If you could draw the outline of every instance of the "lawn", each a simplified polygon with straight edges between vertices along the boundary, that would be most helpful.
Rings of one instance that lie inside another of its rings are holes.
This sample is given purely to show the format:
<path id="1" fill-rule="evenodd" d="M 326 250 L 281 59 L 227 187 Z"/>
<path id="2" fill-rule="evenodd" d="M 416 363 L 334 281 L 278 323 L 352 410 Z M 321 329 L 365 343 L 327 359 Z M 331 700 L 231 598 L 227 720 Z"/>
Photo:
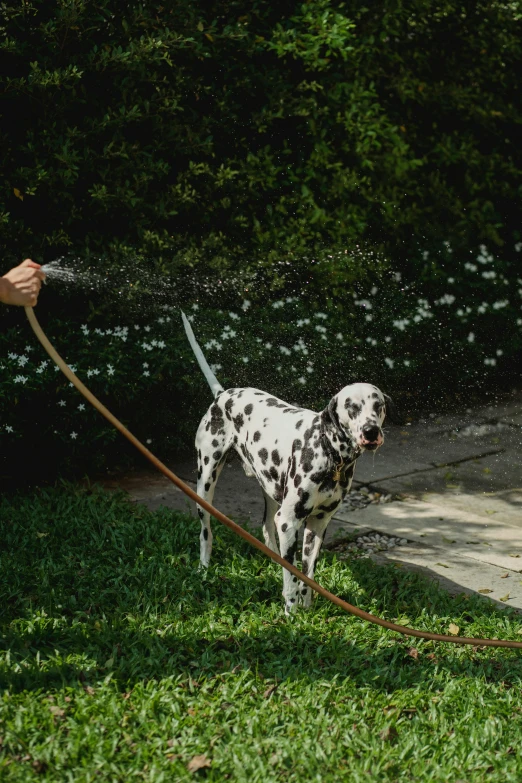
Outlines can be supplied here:
<path id="1" fill-rule="evenodd" d="M 0 777 L 2 781 L 183 781 L 187 780 L 276 781 L 521 781 L 520 739 L 522 728 L 522 663 L 518 651 L 469 648 L 407 639 L 365 623 L 318 599 L 312 611 L 286 620 L 283 611 L 280 570 L 215 522 L 215 550 L 210 570 L 204 578 L 197 571 L 199 525 L 191 516 L 162 510 L 153 514 L 115 494 L 64 485 L 0 499 L 0 683 Z M 386 618 L 443 633 L 454 622 L 464 635 L 519 638 L 519 617 L 481 600 L 451 597 L 422 578 L 392 566 L 382 567 L 361 559 L 340 562 L 328 551 L 320 560 L 317 579 L 336 594 Z"/>

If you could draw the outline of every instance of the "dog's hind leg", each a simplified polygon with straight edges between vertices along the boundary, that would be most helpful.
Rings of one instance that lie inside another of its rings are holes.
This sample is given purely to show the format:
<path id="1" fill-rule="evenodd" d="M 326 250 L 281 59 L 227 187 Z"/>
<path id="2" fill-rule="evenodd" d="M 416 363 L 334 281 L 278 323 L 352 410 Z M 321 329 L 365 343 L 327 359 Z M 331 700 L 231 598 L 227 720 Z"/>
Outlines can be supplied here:
<path id="1" fill-rule="evenodd" d="M 204 455 L 201 450 L 198 450 L 198 471 L 197 494 L 208 502 L 212 504 L 216 483 L 225 462 L 225 456 L 220 449 L 213 452 L 212 457 L 208 454 Z M 213 539 L 210 522 L 210 514 L 197 504 L 197 511 L 201 522 L 200 545 L 200 561 L 202 567 L 207 568 L 209 564 L 212 551 L 212 543 Z"/>
<path id="2" fill-rule="evenodd" d="M 275 515 L 277 512 L 279 504 L 274 500 L 264 491 L 265 508 L 263 522 L 263 533 L 266 546 L 279 555 L 279 548 L 277 542 L 275 523 Z"/>

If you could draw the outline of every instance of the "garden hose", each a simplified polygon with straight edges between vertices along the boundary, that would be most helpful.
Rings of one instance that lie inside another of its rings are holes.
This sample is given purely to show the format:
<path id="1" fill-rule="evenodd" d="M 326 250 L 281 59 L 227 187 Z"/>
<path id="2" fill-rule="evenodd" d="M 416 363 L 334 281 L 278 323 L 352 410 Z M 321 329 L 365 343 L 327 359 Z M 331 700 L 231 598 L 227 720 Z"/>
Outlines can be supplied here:
<path id="1" fill-rule="evenodd" d="M 369 622 L 404 635 L 433 641 L 482 646 L 512 648 L 522 649 L 522 642 L 493 639 L 480 639 L 445 635 L 421 631 L 403 626 L 381 619 L 354 606 L 331 593 L 242 528 L 202 498 L 170 470 L 135 437 L 89 390 L 77 377 L 59 355 L 47 338 L 38 322 L 32 307 L 25 307 L 26 314 L 33 331 L 48 354 L 69 380 L 88 401 L 166 477 L 175 484 L 178 488 L 215 518 L 266 556 L 287 570 L 320 595 L 347 612 Z"/>

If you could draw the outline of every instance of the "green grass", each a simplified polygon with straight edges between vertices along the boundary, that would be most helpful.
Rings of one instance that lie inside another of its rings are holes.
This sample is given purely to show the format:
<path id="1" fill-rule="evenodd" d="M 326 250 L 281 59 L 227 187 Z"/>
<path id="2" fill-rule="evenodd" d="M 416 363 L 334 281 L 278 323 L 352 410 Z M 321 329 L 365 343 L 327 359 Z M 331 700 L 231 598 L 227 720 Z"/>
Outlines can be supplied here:
<path id="1" fill-rule="evenodd" d="M 197 573 L 199 525 L 190 516 L 164 511 L 152 514 L 116 495 L 64 486 L 0 500 L 0 780 L 5 781 L 181 781 L 194 779 L 244 781 L 520 781 L 522 772 L 519 744 L 522 727 L 522 661 L 517 651 L 474 649 L 409 640 L 353 618 L 319 598 L 312 611 L 286 620 L 283 613 L 280 570 L 216 523 L 213 562 L 206 578 Z M 482 600 L 452 598 L 415 574 L 358 560 L 339 562 L 327 552 L 318 566 L 318 580 L 334 592 L 371 611 L 425 629 L 444 632 L 453 621 L 465 635 L 518 638 L 519 618 Z M 212 765 L 197 772 L 188 771 L 190 759 L 203 753 Z"/>

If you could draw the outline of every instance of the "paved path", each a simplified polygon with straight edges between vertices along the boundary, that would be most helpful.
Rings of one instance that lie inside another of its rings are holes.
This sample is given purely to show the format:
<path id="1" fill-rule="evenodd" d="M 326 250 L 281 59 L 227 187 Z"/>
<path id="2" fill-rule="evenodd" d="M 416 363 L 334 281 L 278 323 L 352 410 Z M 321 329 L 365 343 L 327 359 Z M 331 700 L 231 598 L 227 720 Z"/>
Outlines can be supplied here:
<path id="1" fill-rule="evenodd" d="M 329 541 L 339 537 L 353 538 L 373 531 L 390 536 L 398 535 L 409 542 L 405 545 L 371 555 L 379 562 L 393 562 L 424 572 L 454 592 L 478 592 L 504 605 L 522 609 L 522 393 L 506 401 L 456 415 L 439 417 L 387 429 L 385 445 L 375 454 L 366 454 L 358 461 L 353 488 L 368 487 L 370 491 L 393 495 L 394 502 L 369 505 L 363 509 L 342 508 L 329 528 Z M 246 478 L 237 460 L 226 465 L 218 484 L 214 501 L 218 508 L 235 519 L 259 526 L 265 504 L 256 481 Z M 194 511 L 193 506 L 181 492 L 159 474 L 135 474 L 117 483 L 136 500 L 155 510 L 159 505 Z M 195 487 L 195 462 L 189 458 L 169 465 L 180 477 Z"/>

